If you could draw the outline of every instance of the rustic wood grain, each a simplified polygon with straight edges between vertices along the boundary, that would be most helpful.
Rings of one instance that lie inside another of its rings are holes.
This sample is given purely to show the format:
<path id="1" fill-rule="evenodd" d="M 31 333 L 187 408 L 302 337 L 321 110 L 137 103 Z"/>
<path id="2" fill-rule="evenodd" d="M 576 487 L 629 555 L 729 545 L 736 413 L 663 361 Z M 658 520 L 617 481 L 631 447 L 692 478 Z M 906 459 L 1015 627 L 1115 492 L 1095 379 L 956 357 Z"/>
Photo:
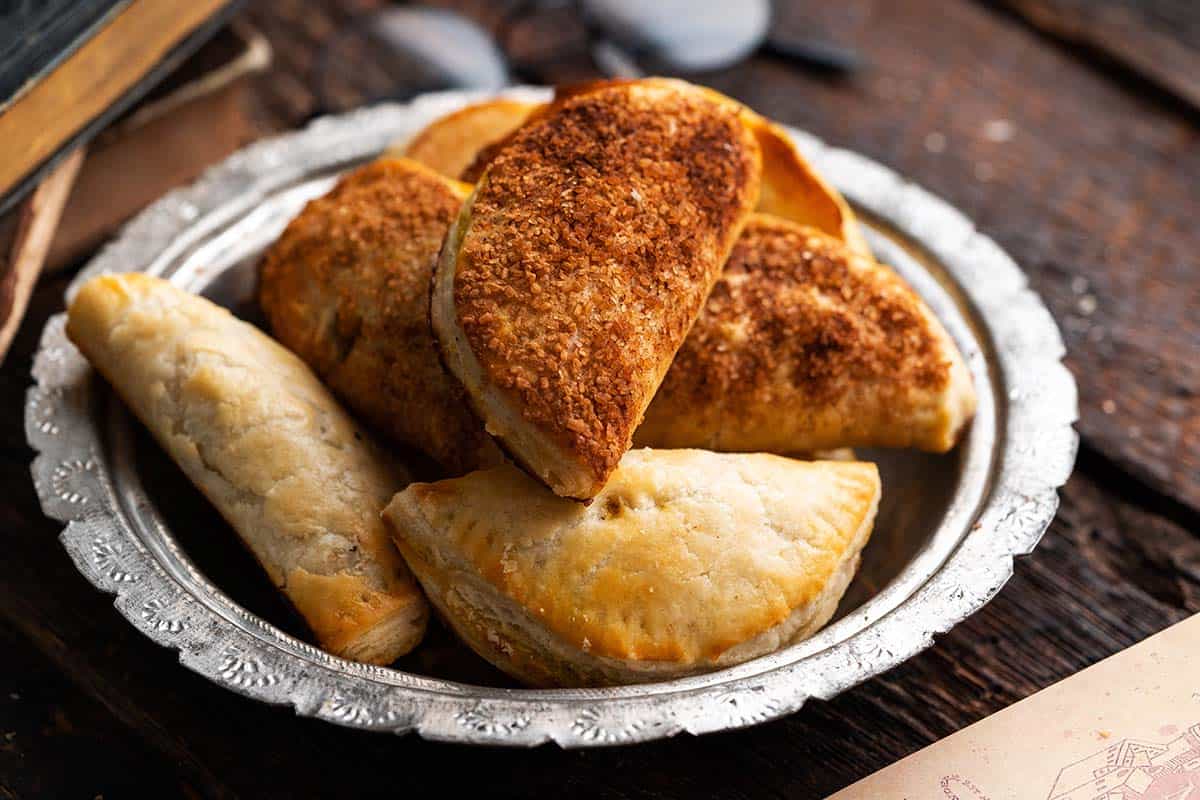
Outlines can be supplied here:
<path id="1" fill-rule="evenodd" d="M 1122 64 L 1200 111 L 1200 21 L 1193 0 L 999 0 L 1000 4 L 1010 8 L 1047 33 L 1096 50 Z"/>
<path id="2" fill-rule="evenodd" d="M 0 622 L 16 632 L 32 670 L 51 668 L 106 710 L 70 713 L 78 735 L 127 743 L 153 786 L 210 796 L 440 795 L 461 792 L 492 797 L 561 796 L 615 798 L 720 797 L 821 797 L 1200 609 L 1200 389 L 1196 201 L 1200 162 L 1196 129 L 1181 113 L 1008 16 L 965 0 L 851 0 L 835 4 L 779 4 L 778 25 L 861 49 L 872 68 L 845 80 L 822 80 L 765 57 L 700 79 L 837 144 L 861 151 L 907 174 L 959 206 L 1021 262 L 1062 323 L 1081 390 L 1083 450 L 1058 518 L 1035 554 L 1017 563 L 1015 577 L 995 601 L 910 662 L 827 703 L 813 702 L 795 716 L 746 731 L 590 752 L 483 750 L 349 731 L 239 698 L 178 666 L 175 656 L 138 635 L 75 570 L 57 542 L 58 524 L 41 517 L 30 482 L 21 416 L 31 354 L 45 318 L 61 307 L 61 279 L 40 286 L 0 378 L 0 480 L 9 490 L 0 510 L 6 557 L 0 561 Z M 372 2 L 285 0 L 248 9 L 276 47 L 276 67 L 257 83 L 258 114 L 275 130 L 297 125 L 322 105 L 313 86 L 319 46 Z M 0 793 L 32 797 L 55 791 L 53 752 L 70 755 L 32 723 L 21 723 L 30 738 L 11 780 L 0 749 Z M 535 56 L 553 29 L 536 19 L 512 39 Z M 555 54 L 549 77 L 587 73 L 588 59 Z M 376 87 L 346 79 L 338 101 L 352 103 Z M 467 9 L 488 25 L 495 22 L 487 4 L 472 2 Z M 206 570 L 252 571 L 252 565 L 205 563 Z M 282 605 L 271 618 L 292 625 Z"/>
<path id="3" fill-rule="evenodd" d="M 0 365 L 23 319 L 27 304 L 41 273 L 63 210 L 86 152 L 86 147 L 80 147 L 64 158 L 19 207 L 14 215 L 15 229 L 11 241 L 0 232 L 0 249 L 8 247 L 8 253 L 0 252 Z"/>
<path id="4" fill-rule="evenodd" d="M 25 638 L 6 624 L 0 624 L 0 651 L 6 655 L 0 662 L 0 798 L 129 797 L 140 791 L 156 797 L 196 796 L 194 787 L 178 777 L 176 767 L 118 721 L 101 705 L 61 676 L 50 661 L 29 646 Z"/>

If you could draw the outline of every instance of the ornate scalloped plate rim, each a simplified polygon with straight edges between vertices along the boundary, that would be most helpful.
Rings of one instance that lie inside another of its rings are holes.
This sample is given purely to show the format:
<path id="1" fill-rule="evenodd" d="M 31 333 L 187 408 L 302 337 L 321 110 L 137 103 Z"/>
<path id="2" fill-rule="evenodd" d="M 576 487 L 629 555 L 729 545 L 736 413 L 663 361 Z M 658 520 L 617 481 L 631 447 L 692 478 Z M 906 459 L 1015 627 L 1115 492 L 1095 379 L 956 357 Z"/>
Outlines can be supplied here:
<path id="1" fill-rule="evenodd" d="M 842 641 L 782 664 L 772 657 L 707 676 L 642 687 L 573 691 L 496 690 L 425 679 L 336 659 L 269 626 L 196 576 L 211 598 L 194 598 L 160 565 L 131 529 L 115 487 L 104 472 L 96 434 L 82 423 L 94 401 L 86 364 L 65 339 L 60 314 L 47 323 L 26 404 L 26 435 L 37 455 L 31 471 L 45 514 L 67 524 L 60 539 L 79 569 L 98 588 L 115 596 L 114 605 L 137 628 L 158 644 L 176 649 L 183 665 L 241 694 L 350 727 L 401 733 L 412 730 L 429 739 L 527 746 L 553 741 L 565 747 L 609 745 L 748 726 L 794 712 L 810 697 L 826 699 L 913 656 L 990 600 L 1012 574 L 1014 556 L 1030 553 L 1057 511 L 1057 490 L 1069 477 L 1077 447 L 1075 382 L 1060 361 L 1065 352 L 1056 324 L 1016 264 L 954 208 L 878 163 L 792 130 L 798 145 L 854 204 L 922 246 L 945 268 L 987 329 L 999 382 L 1005 389 L 1003 424 L 990 492 L 969 531 L 935 573 L 897 606 Z M 314 121 L 306 129 L 252 145 L 206 173 L 194 185 L 171 193 L 141 213 L 83 271 L 69 290 L 96 273 L 145 266 L 147 252 L 160 261 L 204 234 L 201 209 L 212 209 L 231 189 L 250 197 L 304 175 L 285 158 L 290 152 L 321 149 L 325 166 L 352 160 L 481 95 L 451 92 L 423 96 L 405 106 L 385 105 Z M 547 90 L 524 87 L 503 94 L 542 99 Z M 209 606 L 215 603 L 240 617 L 241 627 Z M 307 656 L 295 670 L 295 651 Z M 55 461 L 66 448 L 73 457 Z"/>

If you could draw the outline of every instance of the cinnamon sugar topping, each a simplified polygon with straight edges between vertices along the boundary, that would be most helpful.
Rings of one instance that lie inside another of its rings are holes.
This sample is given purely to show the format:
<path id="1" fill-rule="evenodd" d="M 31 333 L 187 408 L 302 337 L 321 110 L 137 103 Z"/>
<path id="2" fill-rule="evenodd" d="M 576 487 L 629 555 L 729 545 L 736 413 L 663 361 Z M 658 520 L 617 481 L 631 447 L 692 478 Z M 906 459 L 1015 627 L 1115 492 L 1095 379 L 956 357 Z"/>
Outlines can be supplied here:
<path id="1" fill-rule="evenodd" d="M 458 258 L 454 297 L 458 320 L 489 381 L 515 396 L 525 418 L 602 477 L 617 463 L 679 345 L 683 342 L 758 194 L 760 155 L 736 108 L 723 107 L 697 92 L 664 87 L 624 86 L 571 98 L 518 131 L 492 161 L 478 188 Z"/>

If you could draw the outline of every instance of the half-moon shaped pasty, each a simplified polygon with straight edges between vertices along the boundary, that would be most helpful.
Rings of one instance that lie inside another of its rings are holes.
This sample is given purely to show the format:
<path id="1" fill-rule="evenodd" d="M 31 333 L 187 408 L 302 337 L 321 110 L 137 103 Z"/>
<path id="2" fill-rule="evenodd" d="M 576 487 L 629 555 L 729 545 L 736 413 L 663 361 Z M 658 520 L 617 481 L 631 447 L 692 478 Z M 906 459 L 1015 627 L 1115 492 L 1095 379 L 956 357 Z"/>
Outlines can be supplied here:
<path id="1" fill-rule="evenodd" d="M 517 131 L 485 171 L 448 234 L 435 273 L 430 319 L 447 368 L 462 382 L 477 414 L 513 458 L 558 494 L 584 500 L 594 497 L 629 446 L 635 429 L 716 280 L 741 229 L 758 199 L 761 166 L 759 146 L 736 110 L 687 85 L 631 84 L 602 89 L 558 103 Z"/>
<path id="2" fill-rule="evenodd" d="M 753 131 L 762 153 L 761 195 L 756 210 L 813 227 L 845 242 L 857 252 L 868 257 L 872 255 L 850 205 L 806 160 L 782 127 L 726 96 L 705 87 L 695 87 L 716 101 L 739 109 L 744 122 Z M 436 120 L 411 139 L 394 144 L 387 153 L 395 155 L 402 154 L 421 162 L 449 177 L 474 182 L 521 124 L 548 111 L 547 104 L 525 102 L 504 98 L 495 98 L 470 105 Z M 631 82 L 606 80 L 563 86 L 556 91 L 556 102 L 601 88 Z M 676 79 L 646 78 L 641 83 L 677 84 L 690 85 Z"/>
<path id="3" fill-rule="evenodd" d="M 261 270 L 259 300 L 276 338 L 301 357 L 348 406 L 395 441 L 419 448 L 455 475 L 500 461 L 500 455 L 466 401 L 461 386 L 442 368 L 429 325 L 429 294 L 434 262 L 446 233 L 470 189 L 409 159 L 382 159 L 349 172 L 327 195 L 310 201 L 267 252 Z"/>
<path id="4" fill-rule="evenodd" d="M 663 451 L 631 450 L 592 504 L 586 506 L 555 496 L 514 466 L 507 465 L 436 483 L 413 484 L 396 496 L 383 514 L 398 546 L 437 609 L 462 638 L 485 659 L 524 682 L 539 686 L 593 686 L 671 679 L 740 663 L 810 636 L 829 620 L 859 564 L 859 554 L 870 535 L 880 494 L 880 480 L 874 464 L 855 462 L 803 462 L 765 454 L 722 454 L 693 450 Z"/>
<path id="5" fill-rule="evenodd" d="M 791 453 L 841 447 L 913 447 L 939 453 L 952 448 L 976 409 L 973 383 L 958 348 L 926 305 L 894 271 L 856 253 L 838 241 L 815 230 L 763 215 L 755 215 L 742 233 L 723 274 L 678 354 L 634 438 L 639 445 Z"/>

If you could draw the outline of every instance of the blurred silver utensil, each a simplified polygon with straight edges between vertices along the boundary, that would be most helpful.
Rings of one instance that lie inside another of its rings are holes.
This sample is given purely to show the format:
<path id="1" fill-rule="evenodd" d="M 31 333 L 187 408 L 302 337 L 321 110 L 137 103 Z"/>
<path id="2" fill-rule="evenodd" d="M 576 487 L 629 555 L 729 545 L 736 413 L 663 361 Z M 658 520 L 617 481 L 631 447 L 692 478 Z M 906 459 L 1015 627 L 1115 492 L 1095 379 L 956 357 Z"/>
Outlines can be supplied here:
<path id="1" fill-rule="evenodd" d="M 674 70 L 696 72 L 718 69 L 740 61 L 758 48 L 766 36 L 770 19 L 770 4 L 765 0 L 746 0 L 737 3 L 701 2 L 694 0 L 583 0 L 580 6 L 586 22 L 598 29 L 611 43 Z"/>
<path id="2" fill-rule="evenodd" d="M 830 43 L 794 37 L 772 30 L 770 0 L 746 0 L 736 3 L 695 0 L 518 0 L 501 13 L 496 37 L 467 17 L 454 11 L 417 6 L 388 7 L 355 20 L 324 48 L 318 64 L 319 107 L 314 113 L 328 113 L 379 100 L 405 100 L 419 93 L 450 89 L 497 90 L 514 80 L 550 84 L 562 71 L 551 68 L 563 58 L 570 62 L 581 52 L 590 54 L 595 69 L 608 77 L 635 78 L 648 73 L 695 73 L 721 69 L 759 52 L 827 73 L 846 73 L 862 65 L 857 52 Z M 546 30 L 563 32 L 562 47 L 532 48 L 515 46 L 508 34 L 538 15 Z"/>
<path id="3" fill-rule="evenodd" d="M 367 25 L 369 34 L 393 50 L 422 65 L 427 81 L 442 83 L 446 88 L 499 89 L 509 83 L 507 61 L 492 36 L 476 23 L 462 15 L 448 10 L 419 7 L 398 7 L 384 10 L 371 16 Z"/>
<path id="4" fill-rule="evenodd" d="M 358 18 L 333 37 L 320 53 L 315 84 L 317 89 L 319 106 L 314 114 L 342 111 L 355 106 L 383 100 L 404 100 L 425 92 L 450 89 L 497 90 L 510 83 L 508 60 L 493 37 L 477 23 L 456 12 L 440 9 L 407 6 L 387 8 Z"/>

